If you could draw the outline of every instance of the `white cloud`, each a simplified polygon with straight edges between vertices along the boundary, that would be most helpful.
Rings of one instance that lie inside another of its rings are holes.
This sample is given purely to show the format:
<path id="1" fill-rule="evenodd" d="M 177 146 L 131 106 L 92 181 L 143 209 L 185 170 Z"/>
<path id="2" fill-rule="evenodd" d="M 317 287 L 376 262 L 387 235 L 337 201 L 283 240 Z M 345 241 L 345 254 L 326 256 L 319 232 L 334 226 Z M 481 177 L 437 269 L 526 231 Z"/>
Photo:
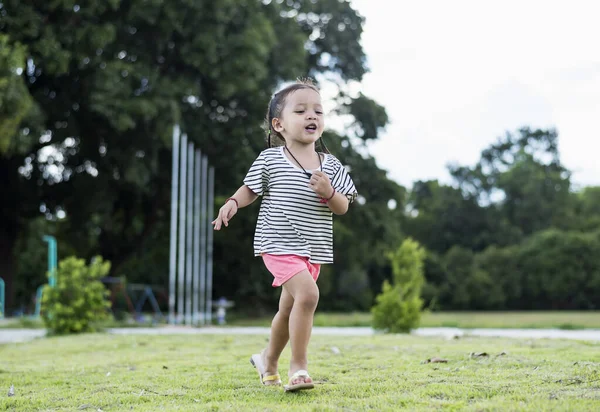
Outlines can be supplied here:
<path id="1" fill-rule="evenodd" d="M 372 145 L 372 152 L 382 167 L 390 171 L 390 176 L 406 186 L 418 179 L 438 178 L 447 181 L 446 163 L 453 161 L 469 165 L 477 160 L 480 152 L 499 136 L 523 126 L 557 128 L 562 160 L 574 173 L 575 182 L 581 184 L 600 184 L 600 166 L 596 166 L 596 158 L 600 148 L 597 125 L 600 120 L 600 55 L 598 51 L 600 3 L 593 1 L 507 1 L 494 3 L 478 1 L 430 1 L 352 0 L 353 4 L 366 19 L 363 36 L 363 43 L 371 70 L 362 83 L 362 91 L 386 107 L 392 122 L 383 137 Z"/>

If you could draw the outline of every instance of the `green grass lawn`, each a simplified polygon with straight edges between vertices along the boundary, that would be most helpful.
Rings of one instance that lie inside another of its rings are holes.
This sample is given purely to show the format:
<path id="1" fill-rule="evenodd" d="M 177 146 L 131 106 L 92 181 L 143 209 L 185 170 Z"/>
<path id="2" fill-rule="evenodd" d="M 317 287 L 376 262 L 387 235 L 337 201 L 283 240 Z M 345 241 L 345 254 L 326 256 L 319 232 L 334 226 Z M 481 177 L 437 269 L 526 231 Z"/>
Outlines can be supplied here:
<path id="1" fill-rule="evenodd" d="M 600 329 L 600 311 L 534 311 L 528 312 L 521 311 L 517 312 L 442 312 L 424 313 L 420 327 L 447 327 L 470 328 L 537 328 L 582 329 L 590 328 L 595 329 Z M 321 313 L 317 312 L 315 319 L 315 326 L 371 326 L 371 315 L 367 313 Z M 245 326 L 269 326 L 271 319 L 266 317 L 255 319 L 241 318 L 234 315 L 229 323 L 230 325 Z"/>
<path id="2" fill-rule="evenodd" d="M 313 391 L 286 395 L 281 388 L 262 387 L 249 361 L 250 354 L 262 348 L 266 342 L 266 336 L 124 336 L 101 334 L 92 334 L 73 337 L 52 337 L 19 344 L 0 345 L 0 410 L 17 411 L 83 411 L 199 411 L 289 411 L 436 410 L 562 410 L 585 411 L 598 410 L 600 403 L 600 344 L 572 341 L 465 338 L 456 340 L 416 337 L 408 335 L 378 335 L 370 337 L 336 337 L 314 336 L 310 346 L 310 372 L 317 385 Z M 285 352 L 279 369 L 283 376 L 287 373 L 289 347 Z M 432 357 L 444 358 L 448 363 L 425 363 Z M 10 385 L 14 385 L 15 396 L 6 396 Z M 485 352 L 489 356 L 471 357 L 472 352 Z"/>
<path id="3" fill-rule="evenodd" d="M 545 328 L 572 329 L 600 329 L 600 311 L 520 311 L 516 312 L 441 312 L 424 314 L 421 326 L 426 327 L 437 326 L 467 328 L 532 328 L 536 329 Z"/>

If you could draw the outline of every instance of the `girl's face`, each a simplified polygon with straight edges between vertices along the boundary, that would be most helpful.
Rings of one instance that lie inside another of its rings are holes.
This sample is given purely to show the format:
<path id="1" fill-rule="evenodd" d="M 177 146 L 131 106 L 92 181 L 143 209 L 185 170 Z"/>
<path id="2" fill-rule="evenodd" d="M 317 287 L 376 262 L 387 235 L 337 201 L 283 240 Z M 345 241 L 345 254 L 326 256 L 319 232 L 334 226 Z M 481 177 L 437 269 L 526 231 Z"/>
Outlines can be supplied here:
<path id="1" fill-rule="evenodd" d="M 292 141 L 303 144 L 314 144 L 322 134 L 324 129 L 324 122 L 323 109 L 319 93 L 312 89 L 307 88 L 295 91 L 288 95 L 280 117 L 273 119 L 273 128 L 283 136 L 287 142 Z"/>

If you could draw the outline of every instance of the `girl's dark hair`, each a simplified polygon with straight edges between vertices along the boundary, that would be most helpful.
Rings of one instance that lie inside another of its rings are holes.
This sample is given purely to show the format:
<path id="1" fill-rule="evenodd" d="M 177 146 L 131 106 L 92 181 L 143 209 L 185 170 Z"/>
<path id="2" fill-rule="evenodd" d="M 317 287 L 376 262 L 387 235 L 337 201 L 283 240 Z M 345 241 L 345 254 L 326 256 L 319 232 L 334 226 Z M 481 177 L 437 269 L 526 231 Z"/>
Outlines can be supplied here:
<path id="1" fill-rule="evenodd" d="M 265 121 L 268 132 L 267 135 L 267 147 L 280 146 L 285 144 L 285 139 L 280 133 L 273 129 L 272 123 L 272 119 L 280 117 L 286 102 L 287 97 L 292 93 L 298 90 L 307 89 L 311 89 L 318 93 L 320 93 L 318 88 L 314 84 L 310 78 L 299 79 L 294 83 L 284 88 L 273 95 L 269 103 Z M 326 153 L 330 153 L 323 141 L 322 137 L 319 138 L 322 151 Z"/>

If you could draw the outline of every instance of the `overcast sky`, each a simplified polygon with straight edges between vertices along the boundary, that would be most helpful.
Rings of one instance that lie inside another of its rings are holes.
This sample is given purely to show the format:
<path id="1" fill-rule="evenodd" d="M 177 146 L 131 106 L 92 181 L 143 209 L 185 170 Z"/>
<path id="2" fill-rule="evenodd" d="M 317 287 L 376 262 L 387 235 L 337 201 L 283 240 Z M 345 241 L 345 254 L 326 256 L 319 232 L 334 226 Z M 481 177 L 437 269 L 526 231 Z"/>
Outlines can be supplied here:
<path id="1" fill-rule="evenodd" d="M 351 0 L 353 5 L 366 19 L 362 41 L 370 69 L 361 86 L 361 90 L 386 108 L 391 122 L 382 138 L 372 146 L 371 151 L 381 167 L 389 171 L 389 177 L 408 187 L 416 180 L 437 178 L 449 182 L 446 166 L 449 162 L 472 165 L 478 160 L 481 151 L 507 131 L 516 131 L 520 126 L 555 127 L 559 134 L 559 148 L 564 164 L 574 172 L 574 183 L 581 185 L 600 185 L 600 10 L 600 1 L 506 0 L 499 2 L 468 0 L 435 1 Z"/>

